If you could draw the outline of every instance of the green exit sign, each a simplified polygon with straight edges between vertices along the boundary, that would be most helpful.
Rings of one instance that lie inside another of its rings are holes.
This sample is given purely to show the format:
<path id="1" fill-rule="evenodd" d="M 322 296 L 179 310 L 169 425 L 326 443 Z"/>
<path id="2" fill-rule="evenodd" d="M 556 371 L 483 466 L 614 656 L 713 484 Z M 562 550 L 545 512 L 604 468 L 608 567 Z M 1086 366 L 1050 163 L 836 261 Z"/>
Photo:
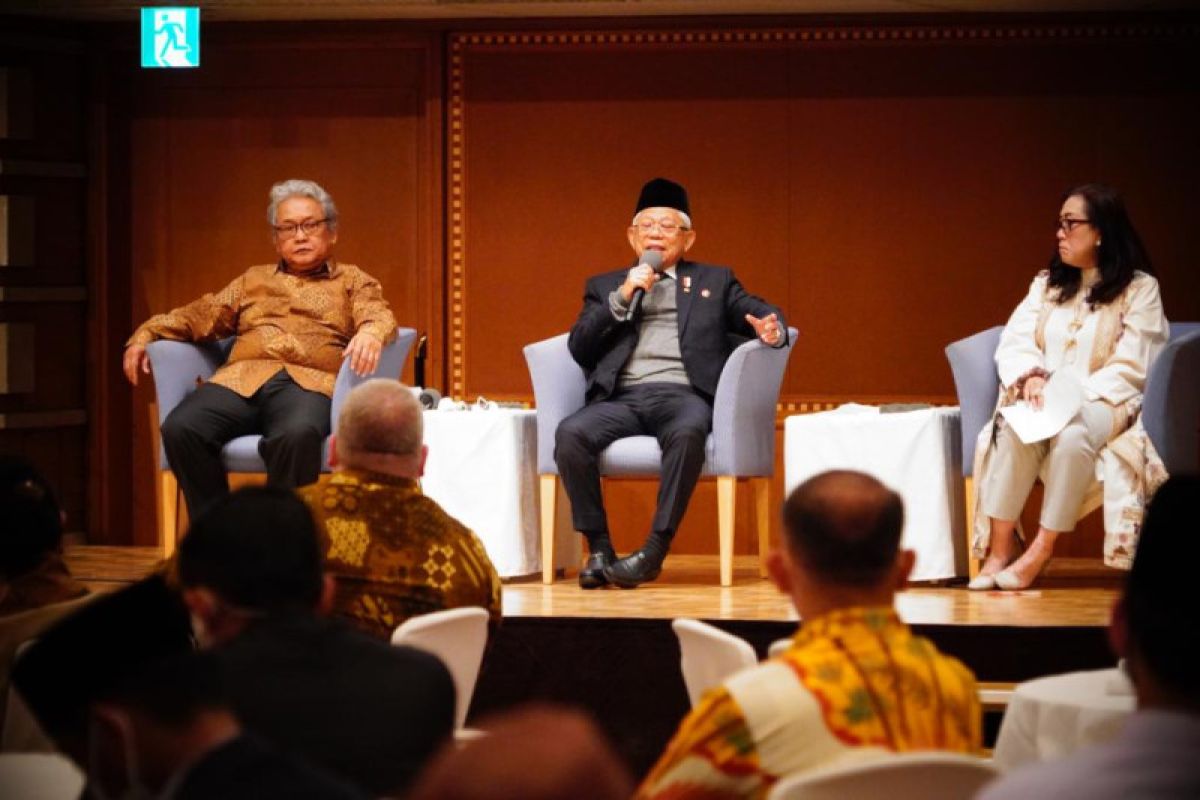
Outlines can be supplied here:
<path id="1" fill-rule="evenodd" d="M 199 7 L 155 7 L 141 9 L 141 67 L 146 68 L 194 68 L 200 65 Z"/>

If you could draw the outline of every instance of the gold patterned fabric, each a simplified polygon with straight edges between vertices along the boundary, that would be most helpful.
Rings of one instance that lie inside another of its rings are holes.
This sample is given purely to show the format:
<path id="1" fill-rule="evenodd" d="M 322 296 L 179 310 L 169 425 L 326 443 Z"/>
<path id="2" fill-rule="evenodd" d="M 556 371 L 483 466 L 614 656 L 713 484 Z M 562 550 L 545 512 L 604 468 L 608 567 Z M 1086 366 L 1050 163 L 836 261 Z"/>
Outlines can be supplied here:
<path id="1" fill-rule="evenodd" d="M 637 792 L 638 798 L 760 798 L 783 776 L 840 763 L 882 757 L 891 752 L 929 749 L 973 753 L 981 748 L 981 710 L 974 675 L 956 659 L 943 655 L 927 640 L 914 634 L 889 607 L 841 609 L 804 622 L 789 649 L 781 656 L 741 672 L 705 696 L 684 721 L 672 742 Z"/>
<path id="2" fill-rule="evenodd" d="M 210 380 L 245 397 L 250 397 L 282 367 L 301 388 L 331 396 L 345 347 L 356 333 L 366 331 L 385 344 L 395 338 L 396 322 L 383 296 L 379 282 L 356 266 L 331 261 L 311 274 L 290 274 L 281 263 L 253 266 L 217 293 L 211 293 L 167 313 L 149 318 L 129 339 L 125 346 L 146 344 L 157 339 L 188 341 L 211 341 L 231 336 L 238 337 L 227 361 Z"/>
<path id="3" fill-rule="evenodd" d="M 298 492 L 312 510 L 320 535 L 327 571 L 337 582 L 334 612 L 369 634 L 387 641 L 398 624 L 413 616 L 454 607 L 482 606 L 496 619 L 500 614 L 500 580 L 478 537 L 422 493 L 416 480 L 348 468 L 334 474 L 328 484 L 307 486 Z"/>

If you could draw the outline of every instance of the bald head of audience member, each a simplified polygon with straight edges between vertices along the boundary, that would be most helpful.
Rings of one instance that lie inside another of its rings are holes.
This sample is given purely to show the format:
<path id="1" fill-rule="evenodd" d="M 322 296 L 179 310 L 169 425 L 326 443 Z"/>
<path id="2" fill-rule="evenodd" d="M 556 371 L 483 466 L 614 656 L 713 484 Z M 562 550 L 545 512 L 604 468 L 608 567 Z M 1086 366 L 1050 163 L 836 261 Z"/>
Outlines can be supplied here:
<path id="1" fill-rule="evenodd" d="M 330 462 L 333 467 L 367 470 L 407 478 L 419 478 L 423 474 L 427 451 L 423 443 L 423 410 L 411 388 L 395 380 L 372 378 L 351 391 L 339 413 L 335 435 L 331 443 Z"/>
<path id="2" fill-rule="evenodd" d="M 1200 714 L 1200 628 L 1195 621 L 1200 611 L 1200 597 L 1195 588 L 1195 565 L 1200 562 L 1200 540 L 1195 536 L 1198 522 L 1197 499 L 1200 495 L 1200 475 L 1174 476 L 1161 486 L 1148 506 L 1132 567 L 1127 577 L 1124 592 L 1114 608 L 1110 634 L 1115 651 L 1125 658 L 1141 707 L 1168 709 Z"/>
<path id="3" fill-rule="evenodd" d="M 767 563 L 773 580 L 783 593 L 790 595 L 800 615 L 806 618 L 844 607 L 891 605 L 896 591 L 904 586 L 914 562 L 914 552 L 899 548 L 904 519 L 903 499 L 874 478 L 861 472 L 839 470 L 822 473 L 801 484 L 789 494 L 783 509 L 783 546 L 772 552 Z"/>
<path id="4" fill-rule="evenodd" d="M 459 746 L 448 744 L 422 775 L 409 798 L 413 800 L 487 800 L 498 797 L 519 797 L 525 800 L 624 800 L 633 794 L 633 780 L 608 741 L 591 720 L 580 712 L 547 706 L 533 705 L 482 722 L 480 727 L 488 734 Z"/>

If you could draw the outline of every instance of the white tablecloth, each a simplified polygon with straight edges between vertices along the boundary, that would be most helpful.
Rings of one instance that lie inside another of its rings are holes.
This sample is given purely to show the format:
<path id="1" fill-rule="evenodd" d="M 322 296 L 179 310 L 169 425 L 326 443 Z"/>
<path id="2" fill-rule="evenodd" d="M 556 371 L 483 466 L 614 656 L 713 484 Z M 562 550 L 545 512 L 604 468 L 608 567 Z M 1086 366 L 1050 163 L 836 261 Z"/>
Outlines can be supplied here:
<path id="1" fill-rule="evenodd" d="M 960 422 L 958 408 L 937 408 L 882 414 L 876 406 L 847 405 L 828 412 L 789 416 L 785 421 L 784 457 L 787 492 L 808 478 L 829 469 L 855 469 L 872 475 L 900 494 L 906 504 L 903 546 L 917 552 L 912 580 L 941 580 L 965 573 L 966 564 Z"/>
<path id="2" fill-rule="evenodd" d="M 425 442 L 430 450 L 422 483 L 423 492 L 479 536 L 501 578 L 526 575 L 541 571 L 538 497 L 537 492 L 535 411 L 520 409 L 496 409 L 485 411 L 425 411 Z M 579 547 L 562 546 L 556 547 L 556 566 L 564 566 L 578 558 Z"/>
<path id="3" fill-rule="evenodd" d="M 1136 701 L 1131 684 L 1117 668 L 1103 670 L 1076 672 L 1033 680 L 1018 685 L 1004 715 L 994 751 L 994 759 L 998 766 L 1006 770 L 1031 762 L 1052 760 L 1066 756 L 1083 746 L 1109 741 L 1117 734 L 1126 717 L 1135 709 Z"/>

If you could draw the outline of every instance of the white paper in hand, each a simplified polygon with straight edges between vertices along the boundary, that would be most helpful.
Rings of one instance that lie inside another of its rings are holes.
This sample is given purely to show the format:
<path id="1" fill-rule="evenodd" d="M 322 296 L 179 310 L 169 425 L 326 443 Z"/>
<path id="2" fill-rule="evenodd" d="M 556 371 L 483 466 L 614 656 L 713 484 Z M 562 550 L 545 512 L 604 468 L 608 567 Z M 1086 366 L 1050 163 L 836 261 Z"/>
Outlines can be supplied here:
<path id="1" fill-rule="evenodd" d="M 1043 409 L 1035 410 L 1024 401 L 1002 408 L 1000 412 L 1011 426 L 1021 441 L 1027 444 L 1047 439 L 1059 433 L 1080 409 L 1085 398 L 1083 386 L 1075 375 L 1067 370 L 1059 370 L 1052 375 L 1045 385 L 1043 396 Z"/>

